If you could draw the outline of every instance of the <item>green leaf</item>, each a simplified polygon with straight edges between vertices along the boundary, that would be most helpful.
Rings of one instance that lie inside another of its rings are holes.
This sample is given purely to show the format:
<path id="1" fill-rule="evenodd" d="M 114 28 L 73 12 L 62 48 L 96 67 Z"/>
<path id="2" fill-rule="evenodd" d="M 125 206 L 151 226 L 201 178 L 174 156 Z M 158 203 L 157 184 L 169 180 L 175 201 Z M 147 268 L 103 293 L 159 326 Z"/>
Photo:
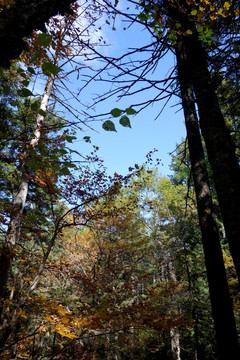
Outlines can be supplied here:
<path id="1" fill-rule="evenodd" d="M 145 13 L 141 13 L 137 15 L 140 21 L 143 22 L 148 20 L 149 19 L 149 15 L 146 15 Z"/>
<path id="2" fill-rule="evenodd" d="M 62 174 L 65 175 L 69 175 L 70 173 L 69 169 L 66 167 L 65 167 L 61 169 Z"/>
<path id="3" fill-rule="evenodd" d="M 20 66 L 17 70 L 17 73 L 21 74 L 25 72 L 24 71 Z"/>
<path id="4" fill-rule="evenodd" d="M 120 116 L 123 111 L 123 110 L 116 108 L 115 108 L 110 111 L 112 112 L 110 112 L 113 117 L 117 117 Z"/>
<path id="5" fill-rule="evenodd" d="M 31 121 L 35 120 L 35 115 L 31 113 L 29 113 L 26 117 L 27 120 Z"/>
<path id="6" fill-rule="evenodd" d="M 18 68 L 20 69 L 17 69 L 17 73 L 19 73 L 21 77 L 23 77 L 25 80 L 27 77 L 27 76 L 25 72 L 22 68 Z"/>
<path id="7" fill-rule="evenodd" d="M 24 86 L 28 86 L 29 85 L 29 81 L 28 80 L 24 80 L 21 82 Z"/>
<path id="8" fill-rule="evenodd" d="M 28 97 L 33 95 L 31 91 L 29 89 L 25 88 L 18 90 L 17 92 L 19 96 L 24 97 Z"/>
<path id="9" fill-rule="evenodd" d="M 61 71 L 63 71 L 59 67 L 50 62 L 44 62 L 42 65 L 42 69 L 44 74 L 47 76 L 52 75 L 50 74 L 55 75 L 56 75 Z"/>
<path id="10" fill-rule="evenodd" d="M 28 67 L 28 71 L 32 74 L 34 74 L 32 75 L 36 74 L 34 69 L 32 67 Z"/>
<path id="11" fill-rule="evenodd" d="M 53 149 L 57 151 L 52 151 L 58 153 L 59 153 L 63 155 L 67 154 L 69 152 L 67 150 L 63 149 Z"/>
<path id="12" fill-rule="evenodd" d="M 38 101 L 34 101 L 36 102 L 31 103 L 31 110 L 36 111 L 39 109 L 39 105 Z"/>
<path id="13" fill-rule="evenodd" d="M 58 156 L 53 154 L 54 155 L 50 155 L 50 158 L 53 160 L 59 160 L 59 157 Z M 55 163 L 54 166 L 56 169 L 56 165 L 59 170 L 59 165 Z"/>
<path id="14" fill-rule="evenodd" d="M 128 115 L 132 115 L 136 113 L 136 112 L 137 111 L 132 108 L 128 108 L 125 110 Z"/>
<path id="15" fill-rule="evenodd" d="M 46 117 L 44 116 L 46 116 L 46 112 L 44 111 L 45 110 L 39 109 L 38 113 L 42 116 Z"/>
<path id="16" fill-rule="evenodd" d="M 38 219 L 37 215 L 33 214 L 29 214 L 27 218 L 28 221 L 32 223 L 35 223 Z"/>
<path id="17" fill-rule="evenodd" d="M 47 47 L 50 43 L 52 39 L 52 36 L 48 34 L 44 33 L 42 33 L 38 35 L 37 39 L 37 43 L 42 46 Z"/>
<path id="18" fill-rule="evenodd" d="M 91 143 L 90 136 L 85 136 L 82 138 L 86 141 L 84 142 Z"/>
<path id="19" fill-rule="evenodd" d="M 109 120 L 105 121 L 102 125 L 103 129 L 107 131 L 115 131 L 116 133 L 116 129 L 115 126 L 113 122 Z"/>
<path id="20" fill-rule="evenodd" d="M 57 148 L 53 148 L 55 149 L 52 149 L 51 153 L 54 154 L 58 154 L 60 150 Z M 36 145 L 35 148 L 37 147 Z M 62 149 L 61 148 L 61 150 L 62 150 Z"/>
<path id="21" fill-rule="evenodd" d="M 64 164 L 64 165 L 69 168 L 76 168 L 76 165 L 68 161 L 66 161 L 62 163 Z"/>
<path id="22" fill-rule="evenodd" d="M 30 63 L 32 63 L 36 60 L 41 57 L 41 53 L 38 49 L 32 56 L 30 59 Z"/>
<path id="23" fill-rule="evenodd" d="M 72 143 L 73 140 L 77 138 L 74 136 L 66 135 L 65 140 L 68 142 Z"/>
<path id="24" fill-rule="evenodd" d="M 126 116 L 122 116 L 124 117 L 121 117 L 120 121 L 119 121 L 122 126 L 131 128 L 131 126 L 129 118 Z"/>

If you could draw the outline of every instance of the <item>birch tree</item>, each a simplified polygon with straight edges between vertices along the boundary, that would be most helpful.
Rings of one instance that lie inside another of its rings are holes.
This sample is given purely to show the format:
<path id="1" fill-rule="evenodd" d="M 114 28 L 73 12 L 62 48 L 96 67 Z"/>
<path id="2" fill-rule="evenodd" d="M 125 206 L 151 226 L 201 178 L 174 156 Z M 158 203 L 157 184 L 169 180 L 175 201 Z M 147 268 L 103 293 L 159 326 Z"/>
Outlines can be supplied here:
<path id="1" fill-rule="evenodd" d="M 71 161 L 70 151 L 60 147 L 67 141 L 71 142 L 75 137 L 73 127 L 79 129 L 79 123 L 84 124 L 78 117 L 80 110 L 72 111 L 62 93 L 57 97 L 54 86 L 56 80 L 62 84 L 67 77 L 64 73 L 63 80 L 60 75 L 61 69 L 69 60 L 74 63 L 74 70 L 70 69 L 70 73 L 79 71 L 83 66 L 80 62 L 77 67 L 74 62 L 84 49 L 93 44 L 89 39 L 85 43 L 82 39 L 83 34 L 91 25 L 93 21 L 90 14 L 90 22 L 86 19 L 84 26 L 74 27 L 73 23 L 79 15 L 77 5 L 71 16 L 54 18 L 48 26 L 48 33 L 35 33 L 29 41 L 29 51 L 21 56 L 27 70 L 18 69 L 21 87 L 17 93 L 25 99 L 35 96 L 28 87 L 29 83 L 28 78 L 40 71 L 45 78 L 46 84 L 39 106 L 34 106 L 29 99 L 30 108 L 37 110 L 36 118 L 31 113 L 31 120 L 36 119 L 27 142 L 23 144 L 23 151 L 21 155 L 21 166 L 19 167 L 21 178 L 16 180 L 19 184 L 16 192 L 13 197 L 13 202 L 10 214 L 10 218 L 5 238 L 0 261 L 1 265 L 1 299 L 3 306 L 9 294 L 8 284 L 10 273 L 12 276 L 13 262 L 16 257 L 16 253 L 21 246 L 22 232 L 22 225 L 25 221 L 26 205 L 28 204 L 29 188 L 34 183 L 43 188 L 43 192 L 50 192 L 51 203 L 49 205 L 50 214 L 45 214 L 53 221 L 52 234 L 42 248 L 43 256 L 37 270 L 37 274 L 27 288 L 22 291 L 22 299 L 19 295 L 16 311 L 6 315 L 2 322 L 1 346 L 4 346 L 8 338 L 13 332 L 19 318 L 19 311 L 26 302 L 28 294 L 35 290 L 49 255 L 62 226 L 66 226 L 66 217 L 69 212 L 81 210 L 85 204 L 96 198 L 102 192 L 99 170 L 94 174 L 85 168 L 83 172 L 89 175 L 88 181 L 82 180 L 81 174 L 77 180 L 74 174 L 70 174 L 70 169 L 81 169 L 81 161 L 76 159 L 75 164 Z M 70 111 L 77 120 L 71 122 L 59 117 L 57 121 L 48 101 L 53 97 L 55 103 L 57 98 L 61 104 Z M 41 148 L 46 153 L 47 147 L 44 143 L 46 131 L 49 127 L 49 132 L 54 129 L 63 131 L 55 137 L 56 144 L 52 139 L 52 147 L 48 155 L 49 162 L 44 164 L 40 165 L 41 158 L 38 154 Z M 70 203 L 74 210 L 67 209 L 65 213 L 59 212 L 57 201 L 58 193 L 57 184 L 61 189 L 61 196 Z M 93 156 L 82 157 L 82 162 L 94 162 L 98 158 Z M 72 226 L 80 226 L 84 221 L 82 216 L 77 224 L 74 220 Z M 42 172 L 37 168 L 36 163 L 40 166 L 48 165 Z M 67 180 L 59 182 L 59 178 L 70 175 Z M 98 176 L 98 188 L 94 182 L 94 176 Z M 88 5 L 82 7 L 82 13 L 87 12 Z M 80 44 L 78 48 L 71 49 L 76 43 Z M 80 199 L 75 195 L 81 191 Z M 48 122 L 52 115 L 53 122 Z M 92 180 L 93 188 L 89 185 Z M 59 99 L 61 94 L 64 100 Z M 65 84 L 64 91 L 68 88 Z M 12 294 L 17 294 L 13 289 Z M 57 123 L 61 124 L 59 129 Z M 79 152 L 75 151 L 79 157 Z M 88 182 L 88 186 L 84 187 Z"/>

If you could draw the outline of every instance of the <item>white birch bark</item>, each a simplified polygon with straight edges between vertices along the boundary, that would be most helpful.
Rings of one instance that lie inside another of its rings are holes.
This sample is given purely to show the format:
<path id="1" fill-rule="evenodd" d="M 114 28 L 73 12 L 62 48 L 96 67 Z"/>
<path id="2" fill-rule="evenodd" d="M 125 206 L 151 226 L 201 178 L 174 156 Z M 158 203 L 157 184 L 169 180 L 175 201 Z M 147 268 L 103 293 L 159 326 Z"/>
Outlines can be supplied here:
<path id="1" fill-rule="evenodd" d="M 14 205 L 14 210 L 10 222 L 5 240 L 4 248 L 3 249 L 0 260 L 0 299 L 3 299 L 4 297 L 12 264 L 13 253 L 16 243 L 18 235 L 21 218 L 26 202 L 28 192 L 29 180 L 29 176 L 26 171 L 22 176 L 22 178 L 15 198 Z M 36 118 L 36 122 L 32 138 L 29 144 L 29 148 L 33 148 L 38 144 L 41 137 L 41 133 L 43 128 L 45 117 L 42 115 L 38 114 Z M 48 104 L 52 90 L 55 77 L 52 75 L 48 77 L 40 107 L 40 110 L 46 112 Z"/>
<path id="2" fill-rule="evenodd" d="M 180 349 L 180 337 L 178 328 L 171 328 L 170 330 L 171 348 L 173 360 L 181 360 Z M 168 265 L 169 277 L 175 284 L 177 281 L 176 275 L 175 271 L 174 266 L 171 259 L 169 259 Z"/>
<path id="3" fill-rule="evenodd" d="M 181 360 L 180 353 L 180 345 L 179 332 L 177 328 L 171 328 L 170 331 L 171 344 L 171 348 L 173 360 Z"/>

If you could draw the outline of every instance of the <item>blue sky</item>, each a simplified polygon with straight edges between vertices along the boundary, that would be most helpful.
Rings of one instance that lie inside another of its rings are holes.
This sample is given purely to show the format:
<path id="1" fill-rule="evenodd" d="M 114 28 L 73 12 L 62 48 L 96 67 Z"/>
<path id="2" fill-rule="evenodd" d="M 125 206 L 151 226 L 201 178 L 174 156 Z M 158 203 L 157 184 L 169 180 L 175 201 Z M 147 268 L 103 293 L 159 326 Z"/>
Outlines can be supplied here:
<path id="1" fill-rule="evenodd" d="M 130 116 L 131 124 L 132 128 L 125 128 L 121 126 L 116 118 L 112 118 L 116 126 L 117 132 L 107 132 L 102 127 L 103 121 L 109 119 L 102 117 L 101 121 L 88 122 L 95 131 L 83 126 L 83 131 L 77 133 L 77 139 L 74 144 L 74 148 L 83 154 L 90 154 L 94 145 L 99 147 L 98 156 L 103 160 L 109 174 L 111 175 L 116 172 L 123 175 L 127 174 L 129 168 L 136 164 L 141 165 L 146 161 L 146 155 L 154 149 L 159 150 L 154 157 L 162 160 L 159 169 L 160 174 L 165 175 L 170 174 L 169 166 L 171 159 L 169 153 L 173 152 L 177 143 L 180 143 L 185 134 L 185 127 L 183 121 L 183 116 L 178 98 L 172 98 L 165 108 L 160 117 L 155 120 L 165 102 L 159 102 L 148 107 L 139 113 Z M 114 24 L 116 31 L 112 30 L 112 24 L 108 26 L 103 18 L 101 26 L 101 30 L 92 35 L 91 41 L 95 41 L 101 35 L 109 46 L 96 48 L 106 56 L 118 57 L 127 52 L 127 50 L 145 45 L 151 41 L 148 33 L 142 26 L 135 24 L 125 31 L 122 29 L 127 24 L 123 24 L 120 19 Z M 92 115 L 108 113 L 114 108 L 126 109 L 134 104 L 145 100 L 154 98 L 156 91 L 150 89 L 133 96 L 128 96 L 119 100 L 116 96 L 108 98 L 95 106 L 94 110 L 88 110 L 82 105 L 74 100 L 69 101 L 73 107 L 79 107 L 80 112 L 83 110 Z M 79 100 L 83 105 L 91 104 L 96 95 L 107 93 L 110 88 L 114 85 L 104 82 L 92 82 L 79 94 Z M 154 73 L 150 74 L 151 78 L 156 80 L 163 79 L 169 74 L 174 65 L 174 56 L 169 52 L 159 63 Z M 68 84 L 69 89 L 75 92 L 84 85 L 85 75 L 91 75 L 96 74 L 83 67 L 77 80 L 75 75 Z M 99 69 L 105 64 L 100 61 L 95 59 L 94 61 L 85 63 L 95 69 Z M 63 112 L 59 115 L 64 115 L 70 121 L 75 119 L 71 117 L 70 113 Z M 83 139 L 84 136 L 90 136 L 92 143 L 86 143 Z M 80 56 L 78 61 L 84 65 L 84 56 Z M 142 59 L 144 55 L 138 53 L 135 59 Z M 107 78 L 107 72 L 101 74 L 103 78 Z M 88 118 L 82 117 L 83 121 L 88 121 Z M 113 76 L 118 74 L 112 70 L 112 71 Z M 141 85 L 137 85 L 135 89 L 139 89 Z M 71 97 L 66 91 L 66 97 Z M 42 85 L 39 90 L 42 94 Z M 123 5 L 125 0 L 120 1 Z"/>
<path id="2" fill-rule="evenodd" d="M 84 136 L 89 135 L 91 138 L 91 144 L 85 144 L 79 139 L 76 144 L 79 144 L 79 149 L 83 146 L 86 150 L 91 149 L 92 144 L 99 146 L 98 154 L 104 161 L 109 173 L 112 174 L 115 172 L 125 175 L 129 167 L 135 164 L 141 165 L 145 162 L 147 153 L 155 148 L 159 151 L 154 156 L 162 160 L 158 171 L 163 175 L 170 174 L 169 165 L 171 161 L 170 153 L 174 151 L 176 143 L 180 143 L 182 138 L 185 137 L 185 129 L 182 112 L 176 110 L 180 108 L 173 105 L 177 105 L 177 99 L 173 99 L 167 106 L 159 118 L 154 120 L 159 110 L 159 104 L 148 108 L 140 113 L 130 117 L 132 129 L 123 127 L 118 123 L 118 119 L 113 119 L 116 126 L 117 132 L 105 131 L 102 127 L 102 123 L 94 123 L 93 126 L 99 132 L 88 131 L 84 132 Z M 112 108 L 116 107 L 116 103 L 112 102 Z M 111 101 L 108 108 L 111 110 Z"/>
<path id="3" fill-rule="evenodd" d="M 158 120 L 154 121 L 153 118 L 153 111 L 149 109 L 143 113 L 135 116 L 132 120 L 132 129 L 122 127 L 118 125 L 117 133 L 109 132 L 105 132 L 101 130 L 101 134 L 94 134 L 92 137 L 92 141 L 100 147 L 99 154 L 104 160 L 105 165 L 110 173 L 117 172 L 124 175 L 127 171 L 129 166 L 132 166 L 136 163 L 140 165 L 145 162 L 147 153 L 155 148 L 158 150 L 154 157 L 161 159 L 161 164 L 159 167 L 159 172 L 163 175 L 170 174 L 169 166 L 171 159 L 169 155 L 175 148 L 177 142 L 179 143 L 185 134 L 185 129 L 180 114 L 176 114 L 174 109 L 167 109 Z"/>
<path id="4" fill-rule="evenodd" d="M 93 122 L 91 125 L 97 132 L 85 130 L 83 134 L 79 134 L 79 138 L 75 145 L 78 150 L 82 150 L 88 154 L 91 149 L 93 144 L 99 147 L 98 156 L 103 159 L 109 174 L 116 172 L 120 174 L 125 175 L 130 167 L 135 164 L 142 165 L 146 160 L 146 156 L 148 152 L 156 148 L 158 152 L 155 157 L 161 159 L 161 163 L 159 167 L 160 174 L 165 175 L 170 174 L 169 166 L 171 159 L 169 153 L 173 152 L 177 143 L 180 143 L 185 134 L 185 127 L 183 121 L 183 116 L 178 98 L 172 98 L 158 119 L 154 120 L 165 102 L 153 104 L 138 114 L 130 116 L 131 124 L 132 128 L 124 128 L 117 122 L 120 120 L 112 118 L 116 126 L 117 132 L 110 132 L 102 129 L 102 122 Z M 143 45 L 149 42 L 149 34 L 137 25 L 136 25 L 125 31 L 122 30 L 123 24 L 119 21 L 116 25 L 116 30 L 112 31 L 111 26 L 105 26 L 103 32 L 103 36 L 110 45 L 106 49 L 100 50 L 109 56 L 116 57 L 122 55 L 127 49 Z M 105 113 L 116 107 L 121 109 L 125 109 L 135 103 L 147 98 L 154 97 L 154 92 L 150 90 L 133 97 L 126 97 L 118 102 L 116 97 L 110 98 L 95 106 L 95 114 Z M 86 102 L 97 94 L 106 92 L 112 85 L 102 82 L 100 83 L 93 83 L 88 87 L 80 95 L 82 102 Z M 174 57 L 170 52 L 165 58 L 161 60 L 158 67 L 152 78 L 164 78 L 172 68 L 174 64 Z M 91 136 L 91 144 L 85 144 L 82 140 L 83 136 Z M 81 86 L 81 83 L 74 83 L 73 86 Z"/>

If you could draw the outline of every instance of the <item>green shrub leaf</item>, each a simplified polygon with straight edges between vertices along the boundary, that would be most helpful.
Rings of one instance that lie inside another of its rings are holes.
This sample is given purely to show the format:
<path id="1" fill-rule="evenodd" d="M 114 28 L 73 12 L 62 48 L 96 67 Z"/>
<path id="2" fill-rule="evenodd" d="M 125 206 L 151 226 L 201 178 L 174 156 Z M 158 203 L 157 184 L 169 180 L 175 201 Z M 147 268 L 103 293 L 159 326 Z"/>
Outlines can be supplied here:
<path id="1" fill-rule="evenodd" d="M 112 112 L 110 112 L 113 117 L 117 117 L 120 116 L 123 111 L 123 110 L 116 108 L 115 108 L 110 111 Z"/>
<path id="2" fill-rule="evenodd" d="M 122 126 L 131 128 L 131 124 L 129 118 L 126 116 L 122 116 L 124 117 L 121 117 L 120 121 L 119 121 Z"/>
<path id="3" fill-rule="evenodd" d="M 109 131 L 115 131 L 116 133 L 116 129 L 115 126 L 113 122 L 109 120 L 108 120 L 104 122 L 102 126 L 104 130 Z"/>

